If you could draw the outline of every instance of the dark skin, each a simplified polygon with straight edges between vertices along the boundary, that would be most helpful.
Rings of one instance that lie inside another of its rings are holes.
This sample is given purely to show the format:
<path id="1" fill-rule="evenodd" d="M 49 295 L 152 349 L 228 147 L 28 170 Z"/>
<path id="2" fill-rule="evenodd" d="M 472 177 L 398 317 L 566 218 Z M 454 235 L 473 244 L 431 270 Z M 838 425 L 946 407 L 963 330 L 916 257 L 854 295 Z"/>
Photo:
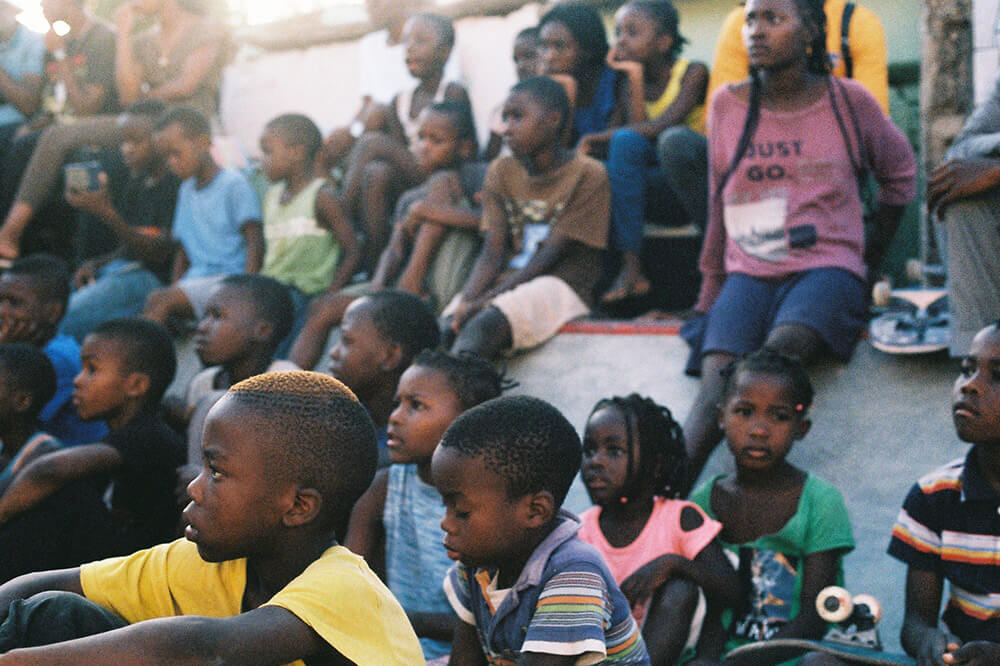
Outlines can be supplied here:
<path id="1" fill-rule="evenodd" d="M 95 636 L 37 648 L 11 651 L 0 658 L 0 663 L 62 664 L 69 663 L 143 664 L 172 663 L 202 664 L 211 662 L 256 664 L 286 663 L 302 658 L 309 664 L 350 664 L 301 620 L 285 609 L 260 606 L 294 579 L 336 541 L 333 534 L 321 525 L 322 499 L 317 491 L 276 479 L 260 485 L 268 490 L 258 503 L 246 504 L 270 516 L 259 535 L 242 546 L 239 552 L 216 551 L 222 560 L 246 557 L 246 579 L 241 614 L 227 618 L 173 617 L 150 620 Z M 242 475 L 250 471 L 228 456 L 219 440 L 243 429 L 254 417 L 239 405 L 226 404 L 212 414 L 206 431 L 206 465 L 212 465 L 211 475 L 225 478 L 232 485 L 246 482 Z M 62 590 L 82 594 L 79 568 L 25 575 L 0 587 L 0 620 L 11 602 L 47 590 Z M 263 447 L 275 444 L 267 441 L 267 427 L 257 422 L 255 432 L 265 436 L 243 442 L 249 446 L 240 457 L 263 461 Z M 204 517 L 208 470 L 203 472 L 191 487 L 194 510 Z M 199 553 L 206 535 L 199 535 Z"/>
<path id="2" fill-rule="evenodd" d="M 928 178 L 927 191 L 927 203 L 928 209 L 942 214 L 949 204 L 955 201 L 979 195 L 995 189 L 1000 183 L 1000 159 L 985 157 L 976 157 L 966 159 L 946 161 L 934 169 Z"/>
<path id="3" fill-rule="evenodd" d="M 980 331 L 973 340 L 968 354 L 962 361 L 962 367 L 952 391 L 953 419 L 959 439 L 975 444 L 973 449 L 978 472 L 994 491 L 1000 493 L 1000 424 L 997 419 L 1000 408 L 1000 334 L 995 327 L 991 326 Z M 907 653 L 915 657 L 919 666 L 939 666 L 950 663 L 997 663 L 987 657 L 996 654 L 995 646 L 969 643 L 967 651 L 956 650 L 961 642 L 940 624 L 939 619 L 945 579 L 940 574 L 909 567 L 907 574 L 905 612 L 900 641 Z M 960 656 L 950 662 L 944 653 L 957 651 Z"/>

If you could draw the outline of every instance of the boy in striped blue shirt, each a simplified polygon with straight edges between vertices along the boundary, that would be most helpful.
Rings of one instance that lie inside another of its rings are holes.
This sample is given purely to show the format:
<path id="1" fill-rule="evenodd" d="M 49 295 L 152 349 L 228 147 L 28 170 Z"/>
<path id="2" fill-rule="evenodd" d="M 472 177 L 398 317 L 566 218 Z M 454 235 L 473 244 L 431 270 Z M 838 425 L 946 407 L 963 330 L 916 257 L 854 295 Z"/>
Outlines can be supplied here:
<path id="1" fill-rule="evenodd" d="M 544 401 L 524 396 L 495 398 L 464 413 L 450 425 L 432 458 L 432 477 L 445 503 L 444 544 L 450 558 L 458 560 L 444 580 L 445 594 L 459 618 L 452 648 L 450 664 L 546 664 L 624 664 L 649 665 L 649 657 L 626 600 L 597 551 L 577 538 L 578 518 L 559 510 L 581 461 L 581 443 L 575 430 L 560 412 Z"/>
<path id="2" fill-rule="evenodd" d="M 973 444 L 968 454 L 924 476 L 910 490 L 895 524 L 888 553 L 907 564 L 906 605 L 901 641 L 907 653 L 917 658 L 917 664 L 1000 664 L 1000 529 L 1000 345 L 1000 322 L 984 328 L 975 336 L 955 384 L 952 399 L 953 419 L 959 439 Z M 938 624 L 944 581 L 949 581 L 950 599 Z"/>

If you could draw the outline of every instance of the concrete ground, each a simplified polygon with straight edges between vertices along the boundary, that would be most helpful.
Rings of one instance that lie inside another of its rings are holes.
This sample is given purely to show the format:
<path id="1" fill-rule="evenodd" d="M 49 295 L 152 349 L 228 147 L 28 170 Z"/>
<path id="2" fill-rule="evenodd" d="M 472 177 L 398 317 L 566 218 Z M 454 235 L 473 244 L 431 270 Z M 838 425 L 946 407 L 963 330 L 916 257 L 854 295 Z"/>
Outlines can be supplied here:
<path id="1" fill-rule="evenodd" d="M 887 649 L 898 649 L 898 633 L 901 625 L 905 567 L 885 554 L 893 522 L 906 493 L 915 480 L 937 466 L 964 454 L 968 447 L 955 437 L 950 414 L 950 390 L 957 373 L 957 363 L 943 355 L 909 357 L 884 355 L 862 341 L 849 363 L 823 362 L 811 372 L 817 396 L 811 412 L 813 430 L 792 450 L 791 462 L 832 482 L 842 492 L 851 516 L 857 548 L 845 559 L 846 587 L 853 593 L 870 593 L 882 602 L 885 611 L 880 633 Z M 677 335 L 614 335 L 562 334 L 541 348 L 510 361 L 509 374 L 521 384 L 513 392 L 535 395 L 556 404 L 581 431 L 592 406 L 601 397 L 636 392 L 648 395 L 670 408 L 682 422 L 698 389 L 698 381 L 682 375 L 688 347 Z M 710 461 L 702 478 L 733 469 L 726 446 L 720 446 Z M 590 505 L 585 492 L 578 480 L 567 499 L 567 508 L 578 512 Z"/>
<path id="2" fill-rule="evenodd" d="M 880 633 L 887 649 L 898 649 L 898 635 L 901 624 L 905 568 L 885 554 L 893 521 L 910 486 L 923 474 L 948 461 L 964 455 L 968 447 L 956 439 L 950 417 L 950 390 L 957 373 L 957 363 L 943 355 L 909 357 L 884 355 L 862 341 L 849 363 L 823 362 L 811 372 L 817 394 L 811 413 L 813 429 L 793 450 L 790 459 L 795 464 L 832 482 L 843 493 L 850 514 L 858 548 L 845 559 L 846 585 L 853 593 L 871 593 L 882 602 L 885 611 Z M 537 349 L 509 360 L 508 375 L 520 384 L 511 393 L 531 394 L 554 403 L 581 432 L 592 407 L 601 397 L 637 392 L 651 397 L 670 408 L 682 423 L 698 388 L 698 381 L 682 374 L 688 351 L 685 343 L 675 334 L 637 334 L 626 325 L 627 334 L 564 333 Z M 181 345 L 178 374 L 173 391 L 185 384 L 200 367 L 189 343 Z M 732 469 L 728 450 L 722 445 L 710 460 L 702 478 Z M 583 486 L 577 480 L 566 502 L 567 509 L 578 512 L 590 505 Z"/>

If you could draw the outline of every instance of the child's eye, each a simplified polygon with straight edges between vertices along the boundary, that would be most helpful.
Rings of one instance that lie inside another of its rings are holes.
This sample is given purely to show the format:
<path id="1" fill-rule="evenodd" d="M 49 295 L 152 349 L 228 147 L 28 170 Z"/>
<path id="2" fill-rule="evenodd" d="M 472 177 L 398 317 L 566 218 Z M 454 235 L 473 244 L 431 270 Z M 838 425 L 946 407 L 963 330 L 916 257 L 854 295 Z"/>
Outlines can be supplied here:
<path id="1" fill-rule="evenodd" d="M 962 362 L 960 369 L 960 374 L 964 377 L 969 377 L 973 375 L 975 369 L 973 363 L 967 359 Z"/>
<path id="2" fill-rule="evenodd" d="M 467 520 L 471 512 L 455 510 L 454 514 L 456 519 L 463 520 Z"/>

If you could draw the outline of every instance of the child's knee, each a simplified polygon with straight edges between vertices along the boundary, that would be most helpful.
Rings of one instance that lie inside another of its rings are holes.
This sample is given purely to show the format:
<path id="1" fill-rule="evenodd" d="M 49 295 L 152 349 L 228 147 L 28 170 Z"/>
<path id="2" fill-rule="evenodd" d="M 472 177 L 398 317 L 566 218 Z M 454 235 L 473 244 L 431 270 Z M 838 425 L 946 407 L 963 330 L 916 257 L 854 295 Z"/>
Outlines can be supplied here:
<path id="1" fill-rule="evenodd" d="M 394 175 L 394 170 L 390 164 L 381 160 L 373 160 L 363 167 L 362 172 L 362 180 L 366 190 L 371 191 L 372 189 L 383 190 L 388 187 L 392 180 Z"/>
<path id="2" fill-rule="evenodd" d="M 670 617 L 676 622 L 683 622 L 689 625 L 697 609 L 700 591 L 696 584 L 686 579 L 674 578 L 666 582 L 653 597 L 653 604 L 650 609 L 651 615 L 660 615 L 665 614 Z"/>

